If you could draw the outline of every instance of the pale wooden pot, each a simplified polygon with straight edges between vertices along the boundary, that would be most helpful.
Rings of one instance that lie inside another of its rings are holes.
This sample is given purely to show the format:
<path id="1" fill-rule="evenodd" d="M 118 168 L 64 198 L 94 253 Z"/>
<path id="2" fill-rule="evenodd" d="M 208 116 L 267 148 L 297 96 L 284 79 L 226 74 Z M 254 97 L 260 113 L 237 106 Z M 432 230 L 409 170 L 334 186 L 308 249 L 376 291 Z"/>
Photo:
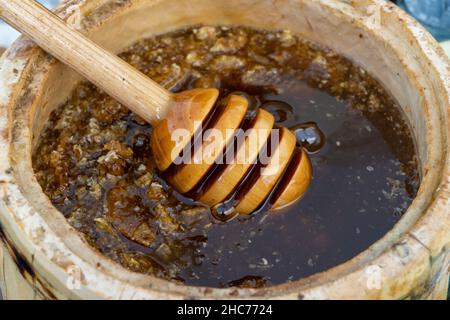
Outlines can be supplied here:
<path id="1" fill-rule="evenodd" d="M 117 53 L 140 39 L 189 25 L 202 24 L 246 25 L 266 29 L 289 29 L 315 42 L 323 44 L 348 57 L 377 77 L 396 98 L 405 112 L 417 142 L 422 175 L 422 183 L 417 197 L 399 223 L 386 235 L 367 250 L 348 262 L 322 273 L 290 283 L 263 289 L 222 289 L 182 286 L 153 277 L 130 272 L 93 250 L 55 208 L 41 190 L 32 170 L 31 154 L 50 112 L 63 103 L 80 80 L 79 76 L 23 38 L 18 41 L 6 52 L 0 66 L 0 284 L 5 299 L 79 298 L 121 299 L 206 298 L 370 299 L 446 298 L 450 264 L 450 164 L 449 159 L 450 63 L 437 44 L 426 31 L 393 5 L 380 0 L 349 1 L 327 0 L 102 0 L 73 0 L 58 7 L 58 13 L 102 45 Z"/>

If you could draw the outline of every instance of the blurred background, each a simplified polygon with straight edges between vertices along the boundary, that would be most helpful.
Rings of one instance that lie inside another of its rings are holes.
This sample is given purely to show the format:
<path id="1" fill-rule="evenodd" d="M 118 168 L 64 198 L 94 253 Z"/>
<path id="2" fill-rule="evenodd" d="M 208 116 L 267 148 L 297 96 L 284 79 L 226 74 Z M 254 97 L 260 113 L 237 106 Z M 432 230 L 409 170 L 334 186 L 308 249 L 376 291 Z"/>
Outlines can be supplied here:
<path id="1" fill-rule="evenodd" d="M 449 40 L 450 38 L 450 0 L 399 0 L 395 2 L 413 16 L 420 22 L 440 41 Z"/>
<path id="2" fill-rule="evenodd" d="M 2 21 L 0 21 L 0 47 L 5 48 L 7 48 L 19 35 L 19 33 L 12 28 L 7 25 Z M 50 8 L 56 5 L 61 1 L 59 0 L 39 0 L 39 2 Z"/>

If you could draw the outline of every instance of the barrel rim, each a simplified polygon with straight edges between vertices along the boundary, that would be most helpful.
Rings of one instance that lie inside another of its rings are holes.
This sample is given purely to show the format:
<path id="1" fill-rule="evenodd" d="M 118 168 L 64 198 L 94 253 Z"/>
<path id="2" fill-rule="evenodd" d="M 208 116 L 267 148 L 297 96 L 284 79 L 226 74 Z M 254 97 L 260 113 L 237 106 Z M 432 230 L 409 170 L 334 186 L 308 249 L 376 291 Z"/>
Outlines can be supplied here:
<path id="1" fill-rule="evenodd" d="M 32 264 L 36 263 L 48 269 L 62 288 L 67 282 L 67 266 L 68 260 L 80 266 L 85 280 L 84 289 L 76 294 L 81 297 L 98 296 L 108 298 L 132 297 L 153 298 L 181 298 L 192 297 L 215 298 L 249 298 L 256 297 L 281 298 L 327 297 L 331 291 L 350 296 L 349 289 L 359 290 L 360 297 L 390 296 L 381 290 L 369 291 L 363 288 L 371 274 L 369 268 L 375 266 L 383 267 L 389 265 L 392 269 L 387 275 L 385 281 L 394 284 L 405 271 L 404 262 L 427 267 L 429 258 L 439 255 L 450 241 L 450 217 L 448 213 L 450 206 L 450 168 L 448 140 L 450 136 L 450 125 L 443 134 L 445 150 L 439 173 L 441 179 L 434 193 L 434 199 L 412 229 L 398 237 L 391 248 L 378 254 L 369 265 L 360 265 L 361 258 L 357 256 L 344 264 L 315 275 L 289 283 L 262 289 L 222 289 L 180 286 L 158 278 L 133 273 L 114 263 L 88 246 L 84 240 L 79 239 L 100 263 L 101 267 L 84 261 L 65 246 L 63 241 L 54 233 L 51 227 L 24 195 L 23 186 L 19 185 L 13 170 L 19 163 L 18 159 L 10 158 L 12 143 L 14 139 L 13 128 L 14 116 L 11 112 L 17 105 L 19 96 L 18 90 L 25 85 L 25 76 L 32 72 L 33 62 L 44 57 L 41 51 L 22 38 L 9 49 L 1 61 L 0 80 L 5 90 L 0 96 L 0 188 L 2 195 L 0 222 L 9 238 L 24 254 Z M 449 124 L 450 102 L 450 63 L 443 51 L 427 32 L 401 10 L 381 0 L 367 0 L 365 6 L 372 5 L 402 21 L 405 31 L 428 61 L 442 82 L 442 100 L 445 113 L 441 115 Z M 58 11 L 68 19 L 71 15 L 73 6 L 78 6 L 85 12 L 93 12 L 111 1 L 97 0 L 91 1 L 73 0 L 58 6 Z M 319 0 L 320 4 L 332 10 L 353 10 L 343 5 L 348 1 L 327 1 Z M 43 241 L 59 242 L 60 255 L 55 259 L 54 253 L 49 252 Z M 399 259 L 398 253 L 399 247 L 407 246 L 411 257 L 405 260 Z M 127 0 L 121 2 L 127 4 L 119 9 L 135 6 L 144 0 Z M 359 11 L 354 9 L 355 22 L 364 25 Z M 46 238 L 35 234 L 36 226 L 45 230 Z M 97 23 L 109 18 L 101 14 Z M 377 25 L 372 27 L 369 31 L 376 32 Z M 95 24 L 89 23 L 89 28 L 94 30 Z M 430 237 L 429 230 L 433 231 L 435 237 Z M 74 237 L 81 237 L 74 229 Z M 105 274 L 104 267 L 108 268 L 110 272 Z M 350 264 L 355 267 L 345 270 Z M 441 221 L 441 225 L 436 225 L 435 221 Z M 120 279 L 116 273 L 124 274 Z M 156 3 L 164 0 L 150 1 Z M 65 294 L 72 295 L 73 291 Z M 48 274 L 44 277 L 52 278 Z"/>

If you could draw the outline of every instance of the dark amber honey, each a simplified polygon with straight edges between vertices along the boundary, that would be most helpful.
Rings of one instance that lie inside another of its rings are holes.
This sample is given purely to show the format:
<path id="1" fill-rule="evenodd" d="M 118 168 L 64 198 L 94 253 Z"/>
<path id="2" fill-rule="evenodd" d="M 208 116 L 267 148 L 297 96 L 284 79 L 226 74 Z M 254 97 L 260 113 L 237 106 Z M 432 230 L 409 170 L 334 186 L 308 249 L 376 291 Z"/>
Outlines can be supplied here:
<path id="1" fill-rule="evenodd" d="M 150 126 L 90 84 L 81 84 L 66 104 L 53 113 L 33 159 L 35 171 L 45 193 L 75 228 L 82 232 L 90 243 L 107 256 L 134 271 L 150 274 L 187 284 L 220 287 L 234 286 L 257 287 L 291 281 L 325 270 L 349 259 L 367 248 L 392 228 L 406 210 L 417 192 L 419 181 L 414 144 L 404 117 L 395 101 L 381 85 L 362 69 L 331 51 L 292 36 L 288 31 L 272 32 L 252 30 L 247 28 L 197 27 L 141 41 L 120 56 L 156 80 L 175 91 L 180 91 L 197 87 L 218 87 L 223 96 L 233 92 L 245 92 L 253 112 L 258 108 L 263 108 L 275 115 L 277 125 L 291 128 L 296 135 L 299 147 L 307 148 L 313 166 L 314 178 L 308 191 L 302 199 L 288 208 L 276 211 L 266 211 L 271 202 L 252 216 L 231 216 L 225 224 L 217 218 L 217 213 L 171 190 L 155 169 L 149 145 Z M 237 193 L 231 200 L 240 200 Z M 227 212 L 226 207 L 217 209 Z"/>

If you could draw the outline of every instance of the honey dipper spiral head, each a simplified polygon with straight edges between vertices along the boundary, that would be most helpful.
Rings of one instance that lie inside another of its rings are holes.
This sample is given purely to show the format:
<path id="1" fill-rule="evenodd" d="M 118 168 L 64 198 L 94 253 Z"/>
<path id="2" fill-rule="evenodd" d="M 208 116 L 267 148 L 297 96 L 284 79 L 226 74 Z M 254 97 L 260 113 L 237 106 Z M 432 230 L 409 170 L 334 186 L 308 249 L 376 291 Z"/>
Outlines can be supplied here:
<path id="1" fill-rule="evenodd" d="M 312 166 L 305 151 L 297 147 L 295 135 L 287 129 L 275 127 L 274 117 L 267 111 L 259 109 L 250 116 L 248 112 L 248 102 L 245 97 L 232 94 L 218 103 L 219 92 L 215 89 L 195 89 L 177 94 L 165 118 L 154 125 L 151 143 L 156 165 L 171 186 L 179 192 L 212 207 L 230 200 L 238 214 L 251 214 L 263 206 L 269 205 L 274 209 L 282 208 L 301 198 L 309 186 L 312 176 Z"/>

